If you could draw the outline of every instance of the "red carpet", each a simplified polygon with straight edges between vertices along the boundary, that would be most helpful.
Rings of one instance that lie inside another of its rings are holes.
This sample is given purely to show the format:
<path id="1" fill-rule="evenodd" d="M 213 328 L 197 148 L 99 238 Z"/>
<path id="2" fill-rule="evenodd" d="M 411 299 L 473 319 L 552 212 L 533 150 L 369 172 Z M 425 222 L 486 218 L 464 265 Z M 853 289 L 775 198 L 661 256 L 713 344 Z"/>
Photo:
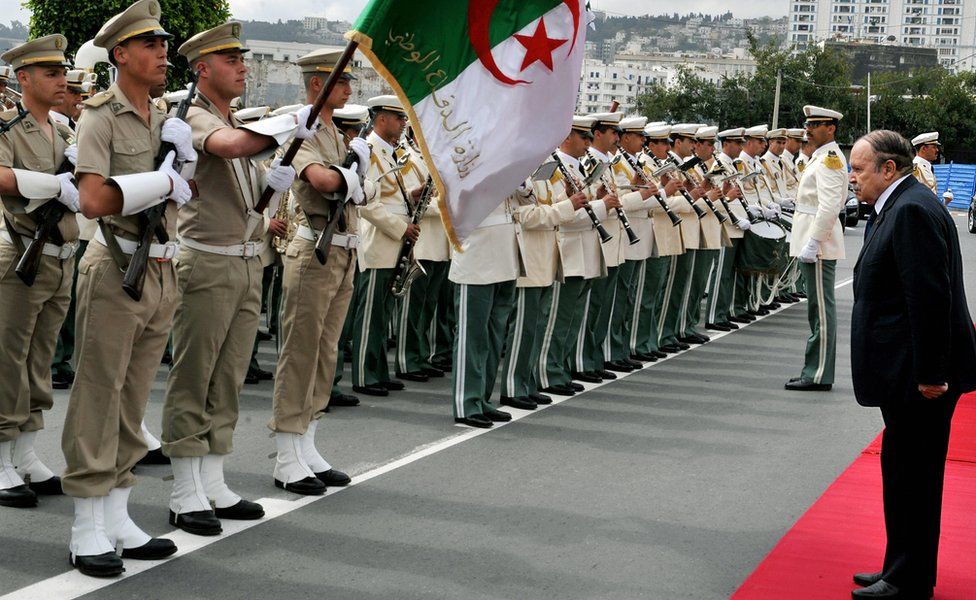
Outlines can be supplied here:
<path id="1" fill-rule="evenodd" d="M 882 564 L 885 539 L 882 512 L 879 435 L 794 525 L 732 596 L 734 600 L 785 598 L 800 600 L 835 600 L 850 597 L 850 591 L 856 587 L 851 580 L 853 572 L 877 570 Z M 954 416 L 946 473 L 938 581 L 934 597 L 938 600 L 964 600 L 976 598 L 976 393 L 961 399 Z"/>

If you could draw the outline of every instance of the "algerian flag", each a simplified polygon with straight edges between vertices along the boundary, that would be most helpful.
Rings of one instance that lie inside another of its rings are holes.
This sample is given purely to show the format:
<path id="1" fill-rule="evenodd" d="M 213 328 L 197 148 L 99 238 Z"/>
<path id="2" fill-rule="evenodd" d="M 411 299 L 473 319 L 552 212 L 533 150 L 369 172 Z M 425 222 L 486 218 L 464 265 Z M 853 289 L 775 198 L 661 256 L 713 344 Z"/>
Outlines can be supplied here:
<path id="1" fill-rule="evenodd" d="M 358 44 L 380 74 L 390 83 L 406 108 L 442 198 L 446 198 L 447 211 L 442 211 L 445 228 L 456 248 L 474 228 L 525 180 L 568 135 L 576 103 L 585 44 L 587 12 L 583 0 L 371 0 L 347 37 Z"/>

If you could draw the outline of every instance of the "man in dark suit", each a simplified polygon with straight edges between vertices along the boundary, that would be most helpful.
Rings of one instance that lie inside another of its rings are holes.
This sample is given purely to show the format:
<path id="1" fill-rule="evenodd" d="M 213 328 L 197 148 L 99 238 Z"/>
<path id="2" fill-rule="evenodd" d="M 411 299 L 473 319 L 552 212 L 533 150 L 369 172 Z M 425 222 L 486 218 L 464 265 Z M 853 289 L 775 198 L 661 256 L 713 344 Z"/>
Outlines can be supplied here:
<path id="1" fill-rule="evenodd" d="M 951 420 L 959 396 L 976 388 L 976 336 L 967 305 L 957 230 L 949 214 L 928 188 L 912 177 L 912 147 L 899 133 L 879 130 L 862 137 L 852 149 L 850 181 L 856 186 L 858 199 L 874 206 L 865 229 L 865 240 L 854 271 L 854 305 L 852 321 L 852 373 L 856 399 L 860 405 L 880 407 L 885 424 L 881 457 L 887 547 L 881 572 L 854 575 L 855 583 L 865 587 L 852 592 L 852 598 L 928 599 L 935 584 L 944 474 Z"/>

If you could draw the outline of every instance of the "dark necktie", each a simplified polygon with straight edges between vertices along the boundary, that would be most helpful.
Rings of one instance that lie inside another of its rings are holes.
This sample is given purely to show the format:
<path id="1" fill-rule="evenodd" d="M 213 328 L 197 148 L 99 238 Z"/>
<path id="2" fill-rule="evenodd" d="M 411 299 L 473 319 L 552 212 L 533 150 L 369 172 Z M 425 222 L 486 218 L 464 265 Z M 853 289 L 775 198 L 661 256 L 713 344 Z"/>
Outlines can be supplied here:
<path id="1" fill-rule="evenodd" d="M 867 239 L 877 219 L 878 213 L 872 208 L 865 225 L 864 234 L 864 238 Z"/>

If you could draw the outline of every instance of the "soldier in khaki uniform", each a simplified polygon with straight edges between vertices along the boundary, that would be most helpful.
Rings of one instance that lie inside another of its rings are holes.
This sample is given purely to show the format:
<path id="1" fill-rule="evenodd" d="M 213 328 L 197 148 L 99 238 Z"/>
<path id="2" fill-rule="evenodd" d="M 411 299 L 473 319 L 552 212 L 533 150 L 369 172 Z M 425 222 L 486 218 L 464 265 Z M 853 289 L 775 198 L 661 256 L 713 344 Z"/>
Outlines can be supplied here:
<path id="1" fill-rule="evenodd" d="M 62 443 L 67 466 L 63 481 L 64 491 L 75 498 L 75 517 L 70 541 L 71 563 L 85 575 L 116 576 L 124 569 L 115 547 L 122 546 L 122 558 L 158 559 L 176 552 L 175 544 L 165 539 L 152 539 L 127 516 L 128 497 L 135 480 L 131 469 L 147 450 L 140 428 L 155 373 L 164 350 L 177 301 L 176 273 L 172 261 L 178 246 L 172 242 L 151 244 L 142 299 L 136 302 L 123 292 L 121 270 L 138 246 L 141 212 L 162 203 L 167 203 L 162 225 L 171 241 L 175 238 L 177 208 L 190 200 L 190 186 L 173 167 L 174 161 L 195 161 L 189 125 L 182 121 L 167 118 L 151 101 L 149 89 L 166 81 L 167 41 L 171 36 L 159 25 L 160 9 L 157 0 L 140 0 L 104 24 L 95 39 L 95 45 L 106 48 L 118 69 L 118 81 L 108 90 L 86 101 L 85 115 L 79 126 L 77 175 L 81 209 L 86 218 L 101 218 L 100 227 L 79 266 L 77 327 L 78 341 L 77 373 L 68 409 Z M 157 168 L 154 160 L 163 140 L 176 147 Z"/>
<path id="2" fill-rule="evenodd" d="M 834 297 L 834 285 L 837 260 L 845 258 L 844 234 L 838 215 L 846 200 L 848 187 L 848 172 L 846 160 L 834 137 L 842 114 L 833 110 L 809 105 L 804 107 L 807 135 L 817 147 L 804 171 L 799 185 L 790 254 L 800 262 L 808 300 L 808 317 L 811 333 L 807 343 L 804 365 L 799 377 L 790 380 L 785 386 L 789 391 L 830 391 L 834 378 L 836 343 L 836 307 Z"/>
<path id="3" fill-rule="evenodd" d="M 74 215 L 78 208 L 78 194 L 69 172 L 57 175 L 65 161 L 71 131 L 50 117 L 51 108 L 65 101 L 66 89 L 64 49 L 68 41 L 58 34 L 33 40 L 9 50 L 0 57 L 11 64 L 23 91 L 22 105 L 27 115 L 0 137 L 0 193 L 3 199 L 0 235 L 0 371 L 4 374 L 0 387 L 0 506 L 31 507 L 37 505 L 37 494 L 62 494 L 60 479 L 40 460 L 34 449 L 35 438 L 44 427 L 44 412 L 54 405 L 49 371 L 59 330 L 68 310 L 78 229 Z M 44 247 L 34 281 L 28 286 L 15 271 L 18 261 L 32 241 L 39 225 L 46 221 L 55 224 L 57 230 Z M 0 117 L 6 123 L 18 116 L 18 110 L 6 110 Z"/>
<path id="4" fill-rule="evenodd" d="M 329 96 L 319 116 L 321 125 L 317 132 L 303 143 L 292 164 L 298 176 L 292 188 L 292 196 L 299 210 L 299 225 L 294 239 L 289 243 L 284 259 L 283 294 L 280 318 L 281 345 L 275 380 L 273 417 L 268 426 L 276 433 L 277 457 L 274 472 L 275 486 L 300 494 L 322 495 L 327 485 L 342 486 L 351 482 L 346 474 L 332 468 L 317 450 L 315 439 L 320 419 L 328 407 L 337 363 L 338 341 L 353 292 L 353 275 L 356 269 L 356 248 L 359 242 L 355 204 L 363 204 L 372 192 L 372 186 L 363 182 L 370 155 L 368 147 L 360 137 L 350 142 L 349 149 L 356 154 L 355 168 L 342 167 L 347 148 L 343 135 L 332 122 L 333 111 L 344 106 L 352 92 L 350 82 L 355 77 L 347 69 Z M 328 76 L 335 68 L 341 52 L 322 49 L 311 52 L 296 61 L 303 71 L 306 97 L 309 102 L 317 97 Z M 314 253 L 316 240 L 336 211 L 341 208 L 325 266 L 320 264 Z"/>
<path id="5" fill-rule="evenodd" d="M 374 115 L 374 129 L 366 139 L 372 150 L 367 177 L 378 185 L 376 198 L 359 209 L 362 238 L 358 255 L 360 274 L 355 292 L 356 318 L 353 324 L 353 353 L 352 378 L 354 392 L 375 396 L 386 396 L 389 392 L 405 389 L 403 384 L 389 377 L 386 339 L 394 302 L 390 289 L 397 258 L 404 239 L 417 240 L 421 229 L 410 222 L 415 203 L 419 199 L 420 185 L 409 190 L 397 163 L 409 153 L 398 144 L 406 128 L 407 117 L 397 96 L 388 95 L 369 98 L 367 105 Z M 412 381 L 427 381 L 428 376 L 421 371 L 395 373 L 397 378 Z"/>
<path id="6" fill-rule="evenodd" d="M 915 136 L 910 142 L 915 149 L 916 155 L 913 160 L 914 166 L 914 176 L 938 196 L 938 184 L 933 167 L 933 162 L 938 161 L 941 148 L 939 140 L 939 132 L 929 132 Z"/>
<path id="7" fill-rule="evenodd" d="M 294 169 L 275 165 L 269 172 L 249 157 L 271 152 L 296 130 L 296 119 L 302 123 L 302 137 L 312 135 L 304 126 L 311 108 L 245 125 L 230 111 L 230 102 L 243 93 L 245 72 L 240 22 L 230 22 L 192 37 L 178 49 L 199 76 L 196 96 L 186 118 L 193 131 L 193 146 L 199 157 L 194 179 L 199 197 L 180 212 L 178 226 L 181 248 L 176 261 L 180 299 L 173 326 L 173 363 L 170 370 L 163 413 L 163 450 L 172 460 L 174 483 L 170 504 L 178 528 L 201 536 L 221 533 L 220 519 L 259 519 L 265 514 L 261 506 L 237 496 L 224 482 L 223 461 L 233 448 L 233 433 L 238 417 L 238 399 L 249 364 L 260 317 L 263 263 L 271 260 L 268 233 L 272 219 L 253 210 L 266 184 L 279 194 L 292 186 Z M 276 234 L 286 235 L 286 223 L 275 220 Z M 272 216 L 278 207 L 272 204 L 267 210 Z"/>

